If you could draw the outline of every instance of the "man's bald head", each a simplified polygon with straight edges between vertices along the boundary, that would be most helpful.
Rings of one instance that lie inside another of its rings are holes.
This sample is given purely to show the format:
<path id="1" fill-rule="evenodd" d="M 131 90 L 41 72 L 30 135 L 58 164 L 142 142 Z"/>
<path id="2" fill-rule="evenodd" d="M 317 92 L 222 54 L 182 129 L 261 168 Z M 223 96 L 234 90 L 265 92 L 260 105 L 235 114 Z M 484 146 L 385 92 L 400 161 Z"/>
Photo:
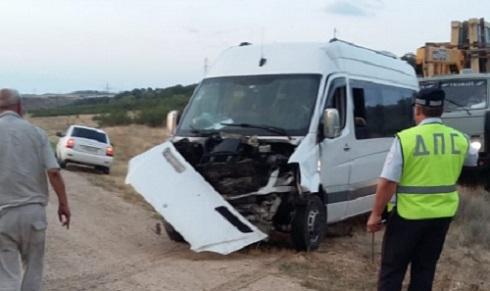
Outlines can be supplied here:
<path id="1" fill-rule="evenodd" d="M 4 88 L 5 89 L 0 89 L 0 111 L 12 110 L 17 112 L 20 113 L 20 96 L 17 90 Z"/>

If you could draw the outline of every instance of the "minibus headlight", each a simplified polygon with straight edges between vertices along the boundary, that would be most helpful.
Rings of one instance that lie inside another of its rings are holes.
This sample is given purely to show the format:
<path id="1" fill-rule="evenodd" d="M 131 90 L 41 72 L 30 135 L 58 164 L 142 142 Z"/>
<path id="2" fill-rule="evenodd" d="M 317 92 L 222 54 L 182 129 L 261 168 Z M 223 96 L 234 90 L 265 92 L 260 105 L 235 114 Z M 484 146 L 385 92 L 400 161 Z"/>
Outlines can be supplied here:
<path id="1" fill-rule="evenodd" d="M 478 150 L 478 151 L 482 151 L 483 149 L 483 138 L 479 136 L 472 136 L 470 142 L 471 147 L 472 147 Z"/>

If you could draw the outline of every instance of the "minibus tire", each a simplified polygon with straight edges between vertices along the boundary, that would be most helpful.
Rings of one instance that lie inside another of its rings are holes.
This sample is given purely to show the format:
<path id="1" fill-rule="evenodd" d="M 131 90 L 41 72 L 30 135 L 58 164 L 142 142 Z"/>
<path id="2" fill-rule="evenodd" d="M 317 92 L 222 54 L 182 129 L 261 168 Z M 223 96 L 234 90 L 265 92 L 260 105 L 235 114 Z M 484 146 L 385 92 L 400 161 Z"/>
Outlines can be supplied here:
<path id="1" fill-rule="evenodd" d="M 66 169 L 66 162 L 61 160 L 58 160 L 58 163 L 61 169 Z"/>
<path id="2" fill-rule="evenodd" d="M 309 194 L 305 198 L 305 203 L 301 205 L 297 205 L 295 211 L 291 227 L 291 238 L 294 248 L 298 251 L 312 251 L 318 249 L 319 246 L 325 234 L 326 211 L 325 206 L 321 199 L 318 196 Z"/>
<path id="3" fill-rule="evenodd" d="M 169 237 L 170 240 L 181 243 L 186 242 L 185 240 L 180 233 L 173 228 L 173 226 L 166 222 L 163 222 L 164 227 L 168 237 Z"/>
<path id="4" fill-rule="evenodd" d="M 488 178 L 485 182 L 484 180 L 484 190 L 488 192 L 490 192 L 490 182 Z"/>

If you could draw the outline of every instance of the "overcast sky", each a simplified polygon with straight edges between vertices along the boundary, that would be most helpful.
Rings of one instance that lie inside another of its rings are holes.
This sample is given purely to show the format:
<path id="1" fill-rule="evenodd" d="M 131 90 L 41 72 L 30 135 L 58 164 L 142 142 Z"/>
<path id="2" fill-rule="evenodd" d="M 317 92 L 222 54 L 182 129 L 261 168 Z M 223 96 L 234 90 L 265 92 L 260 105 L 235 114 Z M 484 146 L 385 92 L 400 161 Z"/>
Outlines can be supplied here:
<path id="1" fill-rule="evenodd" d="M 107 82 L 113 91 L 147 87 L 164 87 L 176 84 L 187 84 L 199 81 L 203 74 L 204 59 L 208 58 L 210 63 L 226 48 L 244 41 L 256 43 L 261 42 L 263 33 L 265 42 L 300 41 L 328 41 L 332 36 L 335 27 L 339 38 L 380 50 L 387 50 L 399 55 L 414 51 L 428 41 L 450 41 L 450 20 L 465 20 L 472 17 L 485 17 L 490 21 L 490 1 L 485 0 L 318 0 L 42 0 L 0 0 L 0 35 L 2 39 L 0 50 L 0 87 L 14 87 L 25 93 L 65 92 L 82 89 L 104 90 Z"/>

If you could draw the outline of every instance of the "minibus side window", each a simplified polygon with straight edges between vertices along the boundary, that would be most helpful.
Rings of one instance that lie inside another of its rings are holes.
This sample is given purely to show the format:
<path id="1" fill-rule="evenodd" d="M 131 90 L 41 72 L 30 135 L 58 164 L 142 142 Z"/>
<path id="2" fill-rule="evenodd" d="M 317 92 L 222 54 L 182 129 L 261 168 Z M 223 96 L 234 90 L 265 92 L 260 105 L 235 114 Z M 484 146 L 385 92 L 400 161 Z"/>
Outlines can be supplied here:
<path id="1" fill-rule="evenodd" d="M 365 105 L 364 88 L 352 88 L 352 92 L 354 107 L 354 114 L 355 134 L 357 139 L 364 139 L 369 138 L 369 131 L 367 125 L 366 107 Z"/>
<path id="2" fill-rule="evenodd" d="M 354 108 L 354 115 L 355 133 L 356 139 L 366 139 L 392 137 L 399 131 L 413 125 L 411 101 L 414 91 L 409 89 L 363 81 L 352 81 L 351 83 Z"/>
<path id="3" fill-rule="evenodd" d="M 345 78 L 338 78 L 333 81 L 329 91 L 327 100 L 325 108 L 335 108 L 339 112 L 340 130 L 344 129 L 346 122 L 346 109 L 347 105 L 346 92 L 346 83 Z"/>

